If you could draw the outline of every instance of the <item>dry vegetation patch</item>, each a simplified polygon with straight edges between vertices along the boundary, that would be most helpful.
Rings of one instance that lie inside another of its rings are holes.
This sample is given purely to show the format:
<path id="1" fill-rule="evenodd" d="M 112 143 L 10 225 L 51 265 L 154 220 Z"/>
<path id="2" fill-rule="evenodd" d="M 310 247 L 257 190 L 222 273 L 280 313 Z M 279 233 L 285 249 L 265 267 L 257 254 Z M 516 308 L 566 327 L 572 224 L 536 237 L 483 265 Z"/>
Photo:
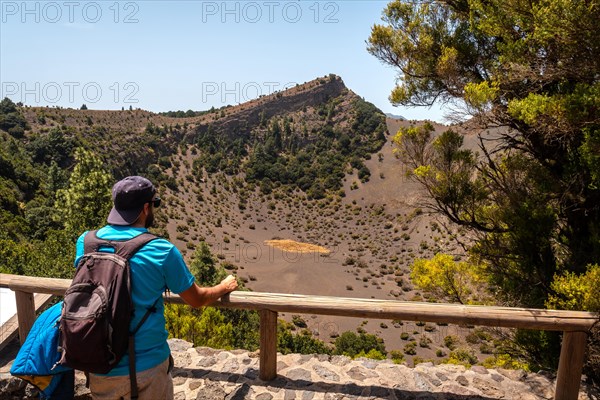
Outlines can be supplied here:
<path id="1" fill-rule="evenodd" d="M 273 247 L 287 252 L 306 253 L 312 253 L 329 254 L 331 251 L 321 246 L 307 243 L 304 243 L 286 239 L 282 240 L 268 240 L 264 243 Z"/>

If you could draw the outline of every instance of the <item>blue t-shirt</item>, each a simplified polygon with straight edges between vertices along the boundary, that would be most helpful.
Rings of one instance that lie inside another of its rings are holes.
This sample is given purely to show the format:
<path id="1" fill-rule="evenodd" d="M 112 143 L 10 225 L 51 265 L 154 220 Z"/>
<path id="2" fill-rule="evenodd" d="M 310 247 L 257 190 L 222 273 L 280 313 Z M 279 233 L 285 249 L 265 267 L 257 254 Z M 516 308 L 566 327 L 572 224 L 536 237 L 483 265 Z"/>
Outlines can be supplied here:
<path id="1" fill-rule="evenodd" d="M 129 328 L 133 330 L 149 308 L 159 299 L 156 305 L 157 311 L 150 314 L 135 336 L 136 371 L 140 372 L 157 366 L 169 356 L 170 352 L 167 342 L 168 333 L 165 327 L 164 306 L 162 295 L 167 288 L 173 293 L 178 294 L 190 288 L 195 280 L 187 267 L 179 250 L 171 243 L 164 239 L 156 239 L 143 246 L 130 260 L 132 296 L 135 312 Z M 107 225 L 99 230 L 97 236 L 102 239 L 117 240 L 124 240 L 132 238 L 148 230 L 127 226 L 119 226 Z M 129 358 L 126 353 L 119 364 L 109 372 L 106 376 L 120 376 L 129 374 Z M 84 253 L 84 239 L 86 232 L 77 240 L 75 266 Z M 114 251 L 111 247 L 106 251 Z"/>

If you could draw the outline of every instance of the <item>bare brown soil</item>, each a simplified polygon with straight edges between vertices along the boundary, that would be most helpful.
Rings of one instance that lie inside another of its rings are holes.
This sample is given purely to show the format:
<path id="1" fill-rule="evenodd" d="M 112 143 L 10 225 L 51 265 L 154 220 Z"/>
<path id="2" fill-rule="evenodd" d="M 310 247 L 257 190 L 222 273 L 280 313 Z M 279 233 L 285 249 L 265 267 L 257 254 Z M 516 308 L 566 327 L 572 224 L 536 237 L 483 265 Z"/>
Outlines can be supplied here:
<path id="1" fill-rule="evenodd" d="M 461 238 L 463 234 L 442 219 L 428 213 L 422 191 L 416 184 L 406 178 L 405 169 L 393 155 L 392 134 L 388 134 L 388 141 L 378 154 L 374 154 L 366 163 L 371 172 L 371 180 L 362 184 L 354 172 L 346 176 L 344 184 L 345 197 L 332 196 L 316 201 L 307 200 L 305 194 L 297 190 L 279 189 L 268 195 L 261 194 L 257 188 L 247 185 L 241 177 L 233 177 L 222 174 L 206 174 L 200 184 L 188 177 L 195 157 L 190 149 L 175 158 L 179 167 L 172 171 L 179 184 L 179 191 L 175 194 L 164 187 L 166 204 L 163 210 L 170 238 L 189 259 L 200 240 L 206 241 L 218 259 L 237 265 L 237 274 L 252 291 L 410 301 L 437 301 L 413 287 L 409 279 L 410 267 L 415 258 L 431 258 L 438 250 L 462 257 L 462 249 L 453 237 Z M 443 343 L 446 336 L 457 335 L 463 338 L 472 330 L 462 327 L 383 320 L 370 320 L 312 315 L 302 315 L 309 328 L 320 340 L 333 341 L 341 332 L 361 330 L 376 334 L 384 339 L 387 350 L 401 350 L 412 340 L 425 344 L 416 348 L 418 357 L 436 360 L 436 350 L 450 353 Z M 388 119 L 388 128 L 392 133 L 414 122 Z M 239 209 L 240 191 L 250 192 L 245 209 Z M 293 243 L 283 249 L 273 243 Z M 448 127 L 436 124 L 436 130 L 440 132 Z M 293 316 L 282 314 L 282 318 L 291 321 Z M 301 246 L 297 243 L 310 244 L 318 247 Z"/>

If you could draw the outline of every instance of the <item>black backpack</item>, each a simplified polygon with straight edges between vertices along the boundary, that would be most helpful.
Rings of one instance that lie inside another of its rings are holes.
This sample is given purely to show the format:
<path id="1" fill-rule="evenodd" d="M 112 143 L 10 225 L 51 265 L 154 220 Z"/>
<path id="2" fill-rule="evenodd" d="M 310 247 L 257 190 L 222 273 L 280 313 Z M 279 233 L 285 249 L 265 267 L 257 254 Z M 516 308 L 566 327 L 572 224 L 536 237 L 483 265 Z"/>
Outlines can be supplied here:
<path id="1" fill-rule="evenodd" d="M 131 293 L 131 285 L 129 260 L 138 250 L 157 237 L 148 233 L 143 233 L 129 240 L 104 240 L 97 237 L 97 231 L 91 231 L 84 238 L 84 254 L 78 263 L 74 279 L 65 293 L 60 322 L 60 334 L 59 345 L 62 353 L 59 364 L 90 373 L 106 374 L 117 365 L 128 350 L 130 359 L 131 397 L 137 399 L 137 384 L 135 374 L 135 361 L 134 340 L 135 334 L 151 313 L 156 311 L 156 300 L 133 331 L 128 330 L 134 311 Z M 114 253 L 100 251 L 101 248 L 114 248 Z"/>

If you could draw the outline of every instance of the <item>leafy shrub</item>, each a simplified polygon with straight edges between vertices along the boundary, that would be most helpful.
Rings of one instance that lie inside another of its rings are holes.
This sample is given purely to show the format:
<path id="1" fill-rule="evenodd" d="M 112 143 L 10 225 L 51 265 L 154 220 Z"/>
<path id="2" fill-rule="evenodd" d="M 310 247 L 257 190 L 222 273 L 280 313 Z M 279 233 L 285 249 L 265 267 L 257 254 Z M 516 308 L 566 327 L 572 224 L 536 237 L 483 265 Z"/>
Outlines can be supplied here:
<path id="1" fill-rule="evenodd" d="M 468 368 L 472 365 L 477 364 L 478 360 L 474 353 L 470 350 L 464 349 L 459 349 L 457 350 L 451 351 L 448 358 L 447 363 L 452 364 L 463 365 Z"/>
<path id="2" fill-rule="evenodd" d="M 363 333 L 356 334 L 350 331 L 346 331 L 337 338 L 335 342 L 335 349 L 334 354 L 345 355 L 354 358 L 360 353 L 368 354 L 371 350 L 375 350 L 386 356 L 387 353 L 382 339 L 374 335 Z"/>
<path id="3" fill-rule="evenodd" d="M 457 336 L 451 335 L 449 335 L 444 338 L 444 345 L 450 350 L 455 350 L 460 340 Z"/>
<path id="4" fill-rule="evenodd" d="M 293 315 L 292 318 L 292 323 L 296 326 L 302 328 L 306 328 L 307 326 L 307 324 L 305 320 L 299 315 Z"/>
<path id="5" fill-rule="evenodd" d="M 417 343 L 415 342 L 408 342 L 404 347 L 404 353 L 410 355 L 415 355 L 416 353 L 416 349 Z"/>
<path id="6" fill-rule="evenodd" d="M 395 364 L 400 364 L 404 362 L 405 361 L 405 357 L 403 353 L 401 351 L 397 350 L 391 350 L 390 353 L 391 358 Z"/>

